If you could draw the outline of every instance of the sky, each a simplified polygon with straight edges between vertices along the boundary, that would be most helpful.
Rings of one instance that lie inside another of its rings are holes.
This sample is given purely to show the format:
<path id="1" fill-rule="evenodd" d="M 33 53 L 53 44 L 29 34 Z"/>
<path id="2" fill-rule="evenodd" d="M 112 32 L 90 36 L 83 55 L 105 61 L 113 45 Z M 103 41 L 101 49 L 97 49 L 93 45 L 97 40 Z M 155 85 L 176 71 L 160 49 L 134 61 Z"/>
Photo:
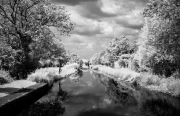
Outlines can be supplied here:
<path id="1" fill-rule="evenodd" d="M 106 48 L 111 39 L 115 37 L 119 37 L 124 35 L 129 39 L 133 39 L 131 40 L 137 39 L 140 31 L 144 23 L 144 20 L 142 14 L 142 10 L 146 5 L 149 0 L 52 0 L 52 3 L 61 5 L 65 7 L 65 9 L 70 16 L 71 20 L 76 24 L 73 31 L 71 32 L 71 36 L 65 36 L 61 37 L 61 39 L 66 49 L 67 50 L 71 52 L 76 54 L 82 58 L 86 59 L 90 59 L 94 54 L 100 52 Z"/>

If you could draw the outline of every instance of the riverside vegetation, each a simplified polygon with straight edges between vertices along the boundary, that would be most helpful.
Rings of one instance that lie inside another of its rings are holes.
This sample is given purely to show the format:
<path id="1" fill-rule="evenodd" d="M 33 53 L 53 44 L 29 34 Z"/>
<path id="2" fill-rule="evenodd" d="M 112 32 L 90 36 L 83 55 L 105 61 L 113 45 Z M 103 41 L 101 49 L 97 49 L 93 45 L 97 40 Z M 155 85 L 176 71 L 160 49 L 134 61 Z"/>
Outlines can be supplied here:
<path id="1" fill-rule="evenodd" d="M 111 68 L 100 66 L 92 66 L 92 69 L 99 70 L 105 73 L 116 76 L 118 78 L 124 79 L 127 81 L 132 81 L 139 80 L 136 82 L 146 88 L 163 92 L 168 93 L 174 96 L 180 96 L 180 42 L 179 44 L 180 38 L 180 5 L 179 7 L 180 1 L 178 0 L 151 0 L 146 6 L 143 11 L 143 14 L 145 21 L 144 25 L 139 34 L 138 39 L 133 40 L 125 37 L 125 36 L 115 38 L 111 40 L 107 48 L 103 51 L 94 55 L 90 60 L 91 65 L 105 65 L 111 67 Z"/>

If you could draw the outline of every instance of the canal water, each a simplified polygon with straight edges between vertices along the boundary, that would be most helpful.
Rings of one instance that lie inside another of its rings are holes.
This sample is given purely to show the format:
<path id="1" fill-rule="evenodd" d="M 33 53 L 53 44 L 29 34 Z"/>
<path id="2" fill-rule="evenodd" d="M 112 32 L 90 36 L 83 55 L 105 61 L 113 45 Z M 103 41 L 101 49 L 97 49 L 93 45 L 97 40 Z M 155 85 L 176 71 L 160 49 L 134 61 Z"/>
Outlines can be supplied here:
<path id="1" fill-rule="evenodd" d="M 101 116 L 99 115 L 106 116 L 120 116 L 124 115 L 128 116 L 129 115 L 133 116 L 137 116 L 138 114 L 136 105 L 123 106 L 122 104 L 119 104 L 114 101 L 113 101 L 112 97 L 114 96 L 110 96 L 111 93 L 106 93 L 108 92 L 108 88 L 104 85 L 102 84 L 100 79 L 97 75 L 92 76 L 89 71 L 88 72 L 84 72 L 84 73 L 83 77 L 78 81 L 80 82 L 72 82 L 70 78 L 69 78 L 62 83 L 62 89 L 71 93 L 72 97 L 65 101 L 63 107 L 64 105 L 65 109 L 64 116 Z"/>
<path id="2" fill-rule="evenodd" d="M 180 102 L 178 98 L 175 98 L 165 94 L 156 92 L 150 91 L 140 88 L 121 82 L 115 80 L 105 75 L 99 74 L 97 72 L 85 71 L 79 73 L 75 75 L 72 75 L 61 82 L 61 86 L 59 89 L 59 83 L 55 83 L 48 95 L 45 96 L 38 101 L 29 108 L 22 112 L 20 116 L 26 115 L 29 116 L 31 115 L 36 116 L 36 115 L 41 116 L 47 115 L 48 116 L 180 116 Z"/>

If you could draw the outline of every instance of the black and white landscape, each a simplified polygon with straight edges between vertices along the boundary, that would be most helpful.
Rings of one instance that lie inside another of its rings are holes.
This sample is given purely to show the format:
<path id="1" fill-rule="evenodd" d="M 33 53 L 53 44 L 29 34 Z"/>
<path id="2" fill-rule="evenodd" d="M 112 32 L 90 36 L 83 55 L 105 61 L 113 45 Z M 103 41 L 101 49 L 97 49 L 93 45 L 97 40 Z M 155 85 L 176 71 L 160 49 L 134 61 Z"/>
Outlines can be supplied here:
<path id="1" fill-rule="evenodd" d="M 11 114 L 21 116 L 180 116 L 180 103 L 179 99 L 180 95 L 180 0 L 0 0 L 0 114 L 7 115 Z M 10 113 L 5 111 L 9 108 L 14 108 Z M 34 93 L 41 89 L 43 90 L 38 94 L 34 95 Z M 28 102 L 29 98 L 33 101 Z M 32 99 L 35 99 L 35 103 Z"/>

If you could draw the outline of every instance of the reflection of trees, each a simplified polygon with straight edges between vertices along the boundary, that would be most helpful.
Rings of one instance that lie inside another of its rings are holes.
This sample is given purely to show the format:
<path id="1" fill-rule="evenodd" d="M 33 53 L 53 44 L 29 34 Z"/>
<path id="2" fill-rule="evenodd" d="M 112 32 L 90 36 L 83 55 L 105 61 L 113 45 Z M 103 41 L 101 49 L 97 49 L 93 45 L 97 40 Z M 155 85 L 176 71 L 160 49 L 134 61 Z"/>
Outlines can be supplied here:
<path id="1" fill-rule="evenodd" d="M 99 82 L 105 86 L 107 94 L 113 101 L 121 106 L 132 106 L 137 105 L 142 116 L 179 116 L 180 114 L 180 100 L 178 99 L 163 93 L 152 91 L 142 88 L 133 88 L 133 86 L 131 86 L 131 88 L 127 86 L 121 82 L 111 78 L 105 75 L 100 74 L 96 73 L 93 73 L 93 75 Z"/>
<path id="2" fill-rule="evenodd" d="M 79 77 L 83 77 L 83 71 L 82 70 L 78 70 L 78 75 Z"/>
<path id="3" fill-rule="evenodd" d="M 65 107 L 62 106 L 63 102 L 64 101 L 70 97 L 70 93 L 67 92 L 61 89 L 57 92 L 49 92 L 49 94 L 45 96 L 35 103 L 29 107 L 27 108 L 18 115 L 19 116 L 62 116 L 65 111 Z"/>
<path id="4" fill-rule="evenodd" d="M 80 78 L 83 77 L 83 71 L 79 69 L 78 72 L 71 75 L 69 76 L 71 77 L 69 77 L 71 81 L 75 82 L 79 82 Z"/>
<path id="5" fill-rule="evenodd" d="M 105 111 L 100 109 L 90 109 L 92 110 L 87 110 L 86 112 L 86 110 L 79 113 L 77 116 L 120 116 L 114 112 L 112 112 L 108 110 Z"/>
<path id="6" fill-rule="evenodd" d="M 170 104 L 165 100 L 159 99 L 155 99 L 153 100 L 148 100 L 143 103 L 141 107 L 142 107 L 142 108 L 141 112 L 142 111 L 144 116 L 178 116 L 180 115 L 179 110 L 172 106 L 172 104 Z"/>
<path id="7" fill-rule="evenodd" d="M 63 114 L 65 110 L 65 109 L 66 108 L 62 107 L 62 103 L 57 99 L 50 99 L 52 100 L 48 100 L 41 103 L 39 102 L 37 102 L 28 108 L 24 110 L 21 114 L 18 115 L 20 116 L 59 116 Z"/>
<path id="8" fill-rule="evenodd" d="M 108 95 L 110 98 L 111 99 L 116 103 L 117 103 L 123 106 L 131 105 L 135 105 L 137 103 L 134 95 L 133 91 L 126 87 L 120 84 L 116 81 L 113 79 L 111 79 L 107 77 L 104 75 L 99 74 L 95 73 L 94 72 L 94 76 L 99 79 L 100 82 L 106 87 L 106 91 Z"/>
<path id="9" fill-rule="evenodd" d="M 162 93 L 155 92 L 142 89 L 140 90 L 141 92 L 141 98 L 139 102 L 139 108 L 143 116 L 179 116 L 180 114 L 180 103 L 179 99 Z"/>
<path id="10" fill-rule="evenodd" d="M 112 79 L 109 79 L 107 87 L 107 93 L 110 97 L 115 103 L 122 104 L 124 106 L 131 105 L 135 105 L 136 103 L 135 97 L 133 95 L 132 91 L 127 88 L 123 87 L 123 86 L 118 84 L 117 82 Z"/>

